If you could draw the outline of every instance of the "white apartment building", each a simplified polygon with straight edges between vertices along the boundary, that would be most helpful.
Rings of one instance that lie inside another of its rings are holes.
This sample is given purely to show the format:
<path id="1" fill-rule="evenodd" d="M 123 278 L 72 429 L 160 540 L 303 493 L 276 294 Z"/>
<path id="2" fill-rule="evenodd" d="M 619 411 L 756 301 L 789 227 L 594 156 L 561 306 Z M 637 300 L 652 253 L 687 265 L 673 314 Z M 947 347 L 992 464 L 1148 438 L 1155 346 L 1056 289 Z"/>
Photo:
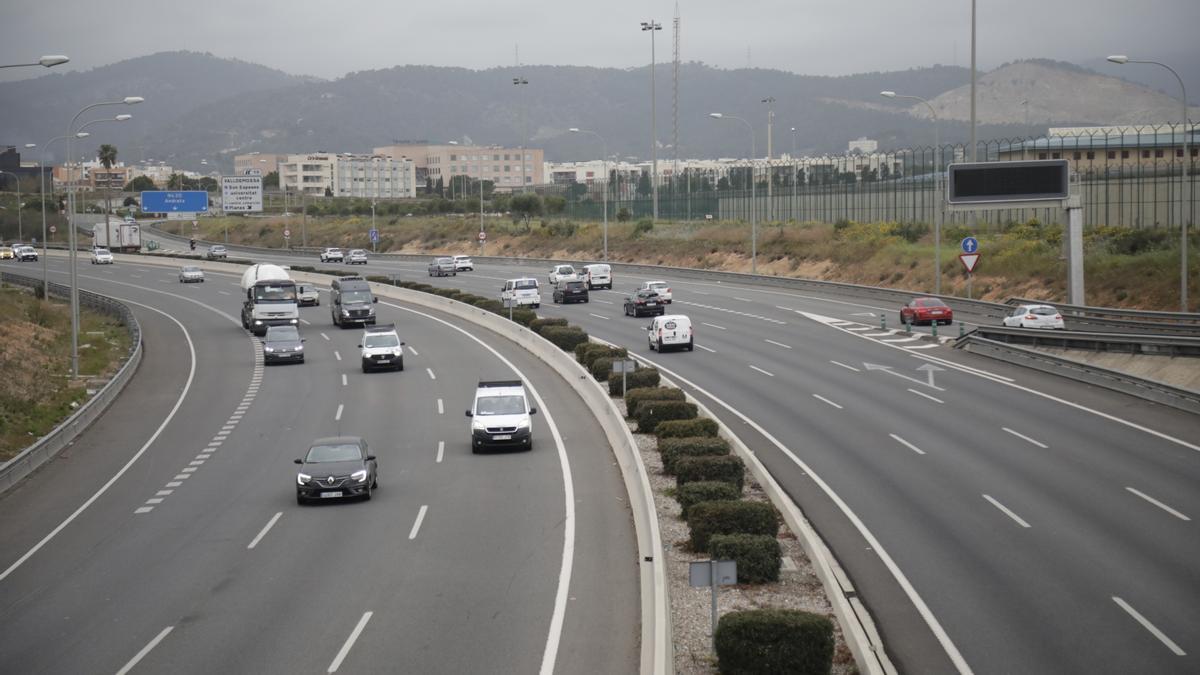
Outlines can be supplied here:
<path id="1" fill-rule="evenodd" d="M 264 176 L 279 170 L 279 165 L 289 156 L 282 154 L 276 154 L 256 152 L 246 154 L 236 155 L 234 159 L 234 175 L 252 175 L 252 170 L 257 170 Z"/>
<path id="2" fill-rule="evenodd" d="M 364 155 L 319 153 L 288 155 L 279 163 L 280 187 L 290 192 L 316 196 L 332 195 L 342 197 L 358 197 L 378 199 L 411 198 L 416 197 L 416 181 L 414 163 L 408 159 L 394 159 L 380 155 Z"/>
<path id="3" fill-rule="evenodd" d="M 536 148 L 505 148 L 497 146 L 474 146 L 450 144 L 406 143 L 374 148 L 375 153 L 394 158 L 411 158 L 416 167 L 418 179 L 423 182 L 427 177 L 436 183 L 440 178 L 447 186 L 453 176 L 467 176 L 473 180 L 483 179 L 492 182 L 499 191 L 508 191 L 524 184 L 529 186 L 545 184 L 544 151 Z"/>
<path id="4" fill-rule="evenodd" d="M 878 151 L 878 141 L 862 137 L 860 138 L 849 142 L 847 152 L 852 153 L 858 152 L 864 154 L 871 154 Z"/>

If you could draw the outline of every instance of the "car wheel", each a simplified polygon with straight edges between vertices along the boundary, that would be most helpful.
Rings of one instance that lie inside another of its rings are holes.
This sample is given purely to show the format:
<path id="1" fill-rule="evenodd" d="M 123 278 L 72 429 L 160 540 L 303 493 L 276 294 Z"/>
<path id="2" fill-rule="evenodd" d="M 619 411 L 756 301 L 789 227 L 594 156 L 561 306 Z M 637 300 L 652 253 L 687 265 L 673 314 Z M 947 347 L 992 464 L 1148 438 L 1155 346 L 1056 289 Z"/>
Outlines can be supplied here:
<path id="1" fill-rule="evenodd" d="M 657 342 L 657 351 L 661 354 L 663 351 L 663 345 L 661 340 L 660 338 Z"/>
<path id="2" fill-rule="evenodd" d="M 689 342 L 687 345 L 687 351 L 694 351 L 694 340 L 689 340 Z"/>
<path id="3" fill-rule="evenodd" d="M 373 489 L 372 485 L 368 485 L 363 495 L 363 501 L 369 501 L 372 499 L 372 495 Z"/>
<path id="4" fill-rule="evenodd" d="M 651 340 L 648 340 L 648 346 L 651 351 L 655 351 L 655 342 Z"/>
<path id="5" fill-rule="evenodd" d="M 302 506 L 307 504 L 307 501 L 301 494 L 297 493 L 296 498 L 297 504 Z"/>

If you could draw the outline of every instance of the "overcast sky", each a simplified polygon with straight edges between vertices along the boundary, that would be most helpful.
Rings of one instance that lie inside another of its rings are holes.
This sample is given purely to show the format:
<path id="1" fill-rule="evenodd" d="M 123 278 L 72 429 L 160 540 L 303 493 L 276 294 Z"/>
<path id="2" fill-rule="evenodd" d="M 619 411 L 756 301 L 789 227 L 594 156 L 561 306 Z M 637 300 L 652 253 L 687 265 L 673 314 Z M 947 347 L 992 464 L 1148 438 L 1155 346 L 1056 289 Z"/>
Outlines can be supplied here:
<path id="1" fill-rule="evenodd" d="M 189 1 L 133 0 L 102 4 L 91 0 L 12 0 L 0 8 L 0 64 L 34 61 L 42 54 L 68 54 L 73 62 L 58 69 L 86 69 L 161 51 L 188 49 L 258 63 L 291 73 L 336 78 L 350 72 L 410 64 L 485 68 L 515 64 L 517 46 L 522 64 L 641 67 L 650 61 L 650 39 L 638 26 L 651 18 L 664 26 L 656 36 L 657 60 L 671 60 L 674 0 L 497 0 L 493 1 L 345 0 L 195 0 Z M 944 64 L 970 65 L 970 0 L 680 0 L 682 59 L 724 68 L 765 67 L 805 74 L 836 75 Z M 1149 59 L 1179 52 L 1200 25 L 1200 0 L 979 0 L 978 61 L 983 70 L 1020 58 L 1040 57 L 1079 62 L 1117 52 Z M 0 79 L 35 76 L 46 72 L 38 68 L 0 70 Z"/>

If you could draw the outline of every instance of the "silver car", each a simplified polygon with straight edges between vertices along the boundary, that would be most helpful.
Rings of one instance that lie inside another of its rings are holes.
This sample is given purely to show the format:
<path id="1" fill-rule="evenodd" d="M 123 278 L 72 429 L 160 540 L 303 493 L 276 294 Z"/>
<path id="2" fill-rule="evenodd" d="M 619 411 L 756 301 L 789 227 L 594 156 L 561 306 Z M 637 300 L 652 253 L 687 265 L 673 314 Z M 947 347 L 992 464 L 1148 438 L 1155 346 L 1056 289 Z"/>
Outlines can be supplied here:
<path id="1" fill-rule="evenodd" d="M 319 292 L 315 286 L 310 283 L 302 282 L 297 284 L 297 298 L 300 306 L 319 306 Z"/>
<path id="2" fill-rule="evenodd" d="M 180 283 L 189 283 L 196 282 L 203 283 L 205 280 L 203 270 L 195 266 L 183 266 L 179 273 L 179 279 Z"/>
<path id="3" fill-rule="evenodd" d="M 450 257 L 437 257 L 432 260 L 428 267 L 429 276 L 447 276 L 445 275 L 456 276 L 457 271 L 455 261 Z"/>
<path id="4" fill-rule="evenodd" d="M 361 249 L 351 249 L 345 259 L 346 264 L 367 264 L 367 253 Z"/>

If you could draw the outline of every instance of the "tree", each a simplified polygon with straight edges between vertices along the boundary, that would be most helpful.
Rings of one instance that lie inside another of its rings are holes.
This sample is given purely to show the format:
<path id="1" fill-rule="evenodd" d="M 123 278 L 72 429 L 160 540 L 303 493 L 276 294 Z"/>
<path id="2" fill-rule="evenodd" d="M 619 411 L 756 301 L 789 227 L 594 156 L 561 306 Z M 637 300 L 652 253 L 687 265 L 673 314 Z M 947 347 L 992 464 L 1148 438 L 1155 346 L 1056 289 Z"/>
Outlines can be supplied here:
<path id="1" fill-rule="evenodd" d="M 551 195 L 546 197 L 544 201 L 546 213 L 554 216 L 560 214 L 565 210 L 566 204 L 566 198 Z"/>
<path id="2" fill-rule="evenodd" d="M 140 175 L 134 178 L 124 186 L 123 191 L 128 192 L 132 192 L 153 191 L 157 189 L 153 181 L 148 176 Z"/>
<path id="3" fill-rule="evenodd" d="M 441 198 L 445 198 L 445 186 L 442 177 L 439 176 L 437 180 L 435 185 L 434 190 Z"/>
<path id="4" fill-rule="evenodd" d="M 220 190 L 220 184 L 216 179 L 205 175 L 195 182 L 196 189 L 203 190 L 209 192 L 216 192 Z"/>
<path id="5" fill-rule="evenodd" d="M 263 185 L 264 189 L 272 187 L 277 188 L 279 187 L 279 175 L 278 171 L 272 171 L 263 178 Z"/>
<path id="6" fill-rule="evenodd" d="M 629 209 L 625 207 L 621 207 L 618 211 L 616 215 L 618 222 L 627 222 L 632 218 L 632 214 Z"/>
<path id="7" fill-rule="evenodd" d="M 127 196 L 123 202 L 123 207 L 134 207 L 138 206 L 138 202 L 136 198 L 132 196 Z"/>
<path id="8" fill-rule="evenodd" d="M 648 173 L 642 173 L 639 178 L 636 190 L 638 195 L 644 197 L 650 195 L 652 192 L 652 188 L 649 175 Z"/>
<path id="9" fill-rule="evenodd" d="M 98 154 L 98 159 L 100 163 L 106 170 L 110 170 L 116 162 L 118 152 L 116 146 L 109 144 L 102 144 L 99 149 Z M 111 188 L 106 184 L 112 181 L 106 181 L 105 196 L 106 205 L 105 212 L 106 217 L 105 222 L 106 230 L 108 226 L 108 216 L 111 212 Z"/>
<path id="10" fill-rule="evenodd" d="M 332 197 L 333 195 L 332 189 L 328 186 L 325 189 L 325 193 L 324 193 L 326 197 Z"/>
<path id="11" fill-rule="evenodd" d="M 535 193 L 525 193 L 512 196 L 509 203 L 510 210 L 516 216 L 523 217 L 527 222 L 533 216 L 541 215 L 543 211 L 543 203 L 541 197 Z"/>

